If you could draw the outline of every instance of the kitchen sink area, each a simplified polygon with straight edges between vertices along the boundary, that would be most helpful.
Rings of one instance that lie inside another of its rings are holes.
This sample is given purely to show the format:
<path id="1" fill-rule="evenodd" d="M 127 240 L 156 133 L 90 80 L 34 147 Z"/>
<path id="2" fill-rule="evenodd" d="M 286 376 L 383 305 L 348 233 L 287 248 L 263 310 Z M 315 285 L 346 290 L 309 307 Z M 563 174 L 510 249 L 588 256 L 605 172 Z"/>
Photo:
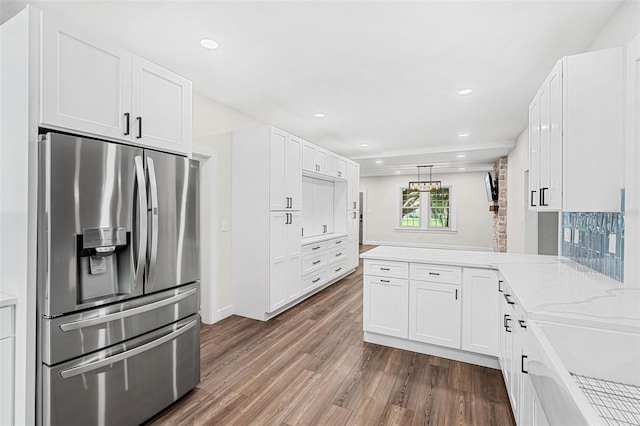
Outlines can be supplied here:
<path id="1" fill-rule="evenodd" d="M 529 320 L 528 324 L 530 333 L 528 363 L 528 370 L 531 381 L 549 424 L 630 425 L 640 424 L 640 366 L 637 362 L 637 356 L 640 349 L 640 334 L 606 329 L 601 329 L 535 320 Z"/>

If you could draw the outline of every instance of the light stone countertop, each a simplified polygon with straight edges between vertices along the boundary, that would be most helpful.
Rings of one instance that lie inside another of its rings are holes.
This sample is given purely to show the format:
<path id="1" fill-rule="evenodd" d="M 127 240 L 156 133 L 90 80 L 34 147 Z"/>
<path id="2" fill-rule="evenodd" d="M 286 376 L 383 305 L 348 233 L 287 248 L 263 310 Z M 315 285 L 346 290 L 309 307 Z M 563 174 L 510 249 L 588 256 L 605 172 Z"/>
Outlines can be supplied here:
<path id="1" fill-rule="evenodd" d="M 0 308 L 13 305 L 16 305 L 18 300 L 17 297 L 14 296 L 10 294 L 4 292 L 0 292 Z"/>
<path id="2" fill-rule="evenodd" d="M 467 267 L 496 269 L 500 272 L 512 290 L 515 297 L 527 313 L 527 318 L 544 320 L 584 326 L 636 333 L 640 333 L 640 286 L 633 287 L 623 284 L 565 258 L 557 256 L 545 256 L 507 253 L 500 253 L 387 246 L 380 246 L 361 254 L 360 258 L 381 260 L 452 265 Z"/>
<path id="3" fill-rule="evenodd" d="M 303 237 L 301 241 L 301 245 L 315 244 L 319 242 L 327 241 L 331 240 L 335 238 L 347 238 L 347 234 L 333 233 L 329 234 L 324 234 L 316 236 L 310 237 Z"/>

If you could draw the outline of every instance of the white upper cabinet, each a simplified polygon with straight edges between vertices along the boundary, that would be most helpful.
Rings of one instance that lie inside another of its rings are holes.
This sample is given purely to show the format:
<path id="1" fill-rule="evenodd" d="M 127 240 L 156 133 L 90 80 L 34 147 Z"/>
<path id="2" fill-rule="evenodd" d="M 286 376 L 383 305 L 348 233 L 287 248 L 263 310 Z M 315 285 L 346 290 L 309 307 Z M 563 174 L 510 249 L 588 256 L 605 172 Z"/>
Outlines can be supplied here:
<path id="1" fill-rule="evenodd" d="M 328 154 L 327 161 L 327 174 L 335 178 L 342 179 L 347 179 L 347 160 L 344 158 L 332 153 Z"/>
<path id="2" fill-rule="evenodd" d="M 347 164 L 348 193 L 347 204 L 347 210 L 359 210 L 359 174 L 360 168 L 359 164 L 352 161 L 348 161 Z"/>
<path id="3" fill-rule="evenodd" d="M 131 124 L 132 139 L 135 143 L 163 150 L 181 153 L 191 153 L 191 134 L 192 130 L 191 115 L 192 95 L 191 84 L 189 80 L 137 56 L 133 56 L 132 63 L 132 91 Z"/>
<path id="4" fill-rule="evenodd" d="M 130 52 L 81 30 L 45 12 L 42 21 L 42 56 L 40 124 L 45 127 L 118 140 L 125 142 L 188 155 L 191 151 L 191 81 L 134 55 Z"/>
<path id="5" fill-rule="evenodd" d="M 624 145 L 623 128 L 623 48 L 615 48 L 566 57 L 559 61 L 545 80 L 529 107 L 530 178 L 529 209 L 541 211 L 568 211 L 577 212 L 620 211 L 620 190 L 624 185 L 624 168 L 620 166 L 623 162 Z"/>
<path id="6" fill-rule="evenodd" d="M 271 210 L 300 210 L 302 201 L 301 196 L 301 140 L 294 137 L 281 130 L 275 128 L 271 128 L 270 135 L 269 165 L 270 175 L 270 200 Z"/>
<path id="7" fill-rule="evenodd" d="M 302 166 L 303 170 L 321 174 L 328 175 L 328 161 L 329 153 L 325 150 L 305 140 L 303 148 L 303 164 Z"/>
<path id="8" fill-rule="evenodd" d="M 132 54 L 118 46 L 79 30 L 63 21 L 48 15 L 44 15 L 42 23 L 41 121 L 42 125 L 58 128 L 76 130 L 94 135 L 101 135 L 117 139 L 129 139 L 126 113 L 130 116 L 131 100 L 131 68 Z"/>

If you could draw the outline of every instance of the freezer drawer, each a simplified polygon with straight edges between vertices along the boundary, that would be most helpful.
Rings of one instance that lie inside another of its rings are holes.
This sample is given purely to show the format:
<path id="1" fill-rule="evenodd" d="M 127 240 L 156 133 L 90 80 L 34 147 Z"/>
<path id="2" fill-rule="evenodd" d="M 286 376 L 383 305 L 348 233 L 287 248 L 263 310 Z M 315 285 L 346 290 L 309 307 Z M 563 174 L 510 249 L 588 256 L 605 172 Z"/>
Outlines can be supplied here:
<path id="1" fill-rule="evenodd" d="M 200 368 L 200 353 L 199 314 L 188 318 L 125 343 L 85 357 L 53 367 L 42 365 L 43 396 L 42 425 L 132 425 L 139 424 L 162 410 L 188 392 L 199 382 Z"/>
<path id="2" fill-rule="evenodd" d="M 52 365 L 84 355 L 125 341 L 197 313 L 199 308 L 199 284 L 195 283 L 190 285 L 89 311 L 50 319 L 42 318 L 42 362 L 48 365 Z"/>

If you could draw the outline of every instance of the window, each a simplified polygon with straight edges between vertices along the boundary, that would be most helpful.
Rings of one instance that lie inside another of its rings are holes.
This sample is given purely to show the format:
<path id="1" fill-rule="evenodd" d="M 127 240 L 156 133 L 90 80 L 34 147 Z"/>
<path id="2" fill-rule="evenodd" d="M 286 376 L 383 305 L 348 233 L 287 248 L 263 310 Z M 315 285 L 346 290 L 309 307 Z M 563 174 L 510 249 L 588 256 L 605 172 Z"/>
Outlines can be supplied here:
<path id="1" fill-rule="evenodd" d="M 406 187 L 400 188 L 400 215 L 399 226 L 403 229 L 454 230 L 454 225 L 453 186 L 444 186 L 437 190 L 432 190 L 429 192 L 424 192 L 414 191 Z"/>

